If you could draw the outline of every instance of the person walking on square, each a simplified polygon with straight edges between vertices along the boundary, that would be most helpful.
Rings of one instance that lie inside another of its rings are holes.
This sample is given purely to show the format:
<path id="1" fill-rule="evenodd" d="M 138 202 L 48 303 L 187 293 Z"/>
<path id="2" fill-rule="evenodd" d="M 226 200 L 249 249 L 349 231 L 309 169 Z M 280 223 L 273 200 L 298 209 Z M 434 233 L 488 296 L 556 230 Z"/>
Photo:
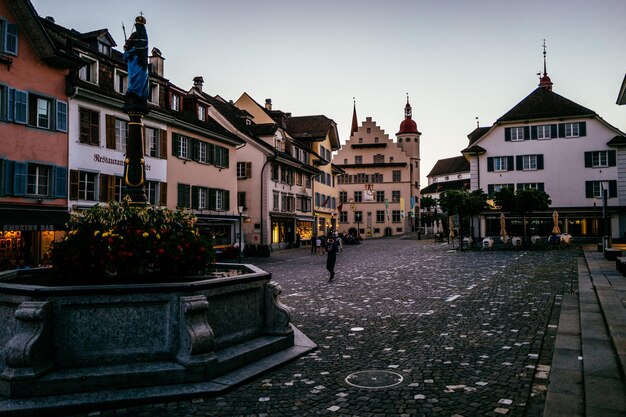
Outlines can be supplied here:
<path id="1" fill-rule="evenodd" d="M 320 237 L 318 236 L 316 240 L 316 252 L 318 256 L 322 254 L 322 241 Z"/>
<path id="2" fill-rule="evenodd" d="M 334 271 L 337 255 L 339 249 L 336 243 L 333 238 L 329 238 L 327 244 L 326 248 L 327 254 L 327 260 L 326 265 L 328 272 L 329 270 L 330 276 L 328 282 L 331 282 L 334 278 L 335 273 Z"/>

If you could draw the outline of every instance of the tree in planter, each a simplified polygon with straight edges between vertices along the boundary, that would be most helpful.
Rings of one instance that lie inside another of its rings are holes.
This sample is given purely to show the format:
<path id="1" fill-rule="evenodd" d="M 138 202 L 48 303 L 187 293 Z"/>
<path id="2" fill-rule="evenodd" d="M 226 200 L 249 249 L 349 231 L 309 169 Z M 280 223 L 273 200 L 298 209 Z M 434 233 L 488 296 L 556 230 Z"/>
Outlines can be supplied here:
<path id="1" fill-rule="evenodd" d="M 465 211 L 470 217 L 470 233 L 472 238 L 474 238 L 473 233 L 474 230 L 473 225 L 473 221 L 474 217 L 478 215 L 482 212 L 486 210 L 488 206 L 487 201 L 488 196 L 482 189 L 478 189 L 473 191 L 468 194 L 467 199 L 465 206 Z"/>
<path id="2" fill-rule="evenodd" d="M 500 206 L 502 211 L 522 215 L 523 227 L 523 241 L 526 246 L 527 240 L 526 217 L 527 215 L 530 223 L 533 212 L 547 210 L 551 204 L 551 200 L 548 194 L 541 190 L 527 188 L 522 190 L 515 192 L 509 187 L 505 187 L 498 191 L 494 195 L 494 201 L 496 205 Z"/>

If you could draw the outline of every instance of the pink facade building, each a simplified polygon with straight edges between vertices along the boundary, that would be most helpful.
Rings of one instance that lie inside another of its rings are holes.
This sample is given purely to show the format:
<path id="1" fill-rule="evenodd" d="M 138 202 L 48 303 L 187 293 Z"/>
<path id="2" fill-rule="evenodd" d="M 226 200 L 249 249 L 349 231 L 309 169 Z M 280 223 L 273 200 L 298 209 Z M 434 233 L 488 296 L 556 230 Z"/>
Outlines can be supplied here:
<path id="1" fill-rule="evenodd" d="M 81 64 L 79 57 L 62 49 L 46 32 L 38 15 L 28 0 L 7 0 L 0 3 L 0 112 L 0 227 L 0 270 L 23 265 L 38 265 L 47 263 L 51 244 L 60 234 L 68 217 L 67 197 L 68 161 L 68 97 L 66 91 L 66 78 L 71 69 L 78 68 Z"/>

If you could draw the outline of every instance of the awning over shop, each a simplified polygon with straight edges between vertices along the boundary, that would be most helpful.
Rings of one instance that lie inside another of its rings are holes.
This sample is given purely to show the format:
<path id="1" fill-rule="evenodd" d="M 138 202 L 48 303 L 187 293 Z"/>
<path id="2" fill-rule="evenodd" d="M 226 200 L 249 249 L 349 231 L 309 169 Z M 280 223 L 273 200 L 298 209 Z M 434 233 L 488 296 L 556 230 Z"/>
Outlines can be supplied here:
<path id="1" fill-rule="evenodd" d="M 196 215 L 197 219 L 196 223 L 196 227 L 202 227 L 210 225 L 218 224 L 222 223 L 223 224 L 234 223 L 239 221 L 239 217 L 227 216 L 216 216 Z"/>
<path id="2" fill-rule="evenodd" d="M 37 209 L 11 208 L 0 208 L 0 230 L 5 231 L 42 231 L 65 230 L 65 225 L 69 220 L 69 212 L 65 210 Z"/>

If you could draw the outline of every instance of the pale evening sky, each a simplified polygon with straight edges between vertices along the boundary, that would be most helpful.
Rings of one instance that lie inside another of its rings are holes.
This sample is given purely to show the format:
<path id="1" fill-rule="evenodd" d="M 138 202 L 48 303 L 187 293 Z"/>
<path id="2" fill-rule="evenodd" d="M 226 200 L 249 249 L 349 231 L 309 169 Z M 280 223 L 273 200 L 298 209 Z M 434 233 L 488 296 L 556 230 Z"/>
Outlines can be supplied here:
<path id="1" fill-rule="evenodd" d="M 175 1 L 154 0 L 31 0 L 40 16 L 53 16 L 59 25 L 85 32 L 107 27 L 121 50 L 124 42 L 122 22 L 129 34 L 136 14 L 145 13 L 150 46 L 159 48 L 165 58 L 165 77 L 182 88 L 191 88 L 193 76 L 204 76 L 204 92 L 235 100 L 245 91 L 261 104 L 270 97 L 275 109 L 291 112 L 294 116 L 323 114 L 337 122 L 342 144 L 348 139 L 355 96 L 359 124 L 369 115 L 394 139 L 403 116 L 407 92 L 413 108 L 413 118 L 421 132 L 422 186 L 427 185 L 425 177 L 438 159 L 456 156 L 467 146 L 467 134 L 475 128 L 477 115 L 482 126 L 488 126 L 536 88 L 542 66 L 542 39 L 547 39 L 547 70 L 557 93 L 597 112 L 612 125 L 626 132 L 626 107 L 614 104 L 626 70 L 626 24 L 626 1 L 622 0 L 417 0 L 411 1 L 305 0 L 183 0 Z"/>

